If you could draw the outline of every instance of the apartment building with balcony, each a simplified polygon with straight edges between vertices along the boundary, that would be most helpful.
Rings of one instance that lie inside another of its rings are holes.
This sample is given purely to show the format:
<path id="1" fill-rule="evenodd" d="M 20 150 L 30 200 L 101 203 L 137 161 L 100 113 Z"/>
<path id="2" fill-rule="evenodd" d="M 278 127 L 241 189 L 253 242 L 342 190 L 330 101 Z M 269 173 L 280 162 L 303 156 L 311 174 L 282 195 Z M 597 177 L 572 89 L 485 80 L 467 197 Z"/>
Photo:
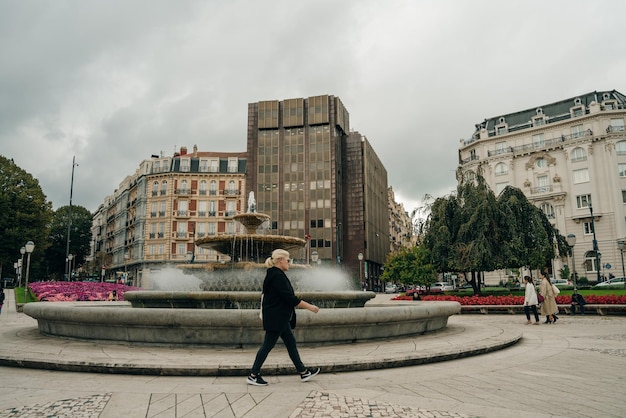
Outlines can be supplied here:
<path id="1" fill-rule="evenodd" d="M 396 252 L 403 248 L 415 246 L 417 243 L 417 238 L 414 231 L 413 219 L 405 209 L 403 204 L 395 201 L 395 193 L 391 185 L 388 189 L 389 215 L 389 220 L 390 252 Z"/>
<path id="2" fill-rule="evenodd" d="M 232 216 L 244 210 L 246 183 L 246 152 L 200 152 L 195 145 L 190 154 L 185 146 L 172 156 L 153 155 L 150 159 L 144 160 L 134 174 L 126 177 L 120 184 L 119 188 L 100 205 L 93 218 L 94 260 L 106 267 L 105 275 L 109 279 L 125 271 L 135 284 L 142 284 L 142 277 L 148 269 L 161 268 L 166 264 L 192 262 L 217 262 L 228 259 L 214 251 L 195 247 L 195 240 L 203 236 L 243 232 L 243 227 L 232 221 Z"/>
<path id="3" fill-rule="evenodd" d="M 574 234 L 576 238 L 574 250 L 575 269 L 579 277 L 586 276 L 590 281 L 611 274 L 622 277 L 623 267 L 618 241 L 626 237 L 626 136 L 624 121 L 626 114 L 626 96 L 615 90 L 593 92 L 524 110 L 489 118 L 478 124 L 471 138 L 459 141 L 459 168 L 464 171 L 477 172 L 480 168 L 488 184 L 497 195 L 508 185 L 521 189 L 530 201 L 542 210 L 562 235 Z M 553 260 L 552 270 L 556 276 L 563 264 L 572 265 L 572 260 L 562 259 Z M 490 275 L 491 280 L 496 282 L 507 274 L 500 273 Z"/>

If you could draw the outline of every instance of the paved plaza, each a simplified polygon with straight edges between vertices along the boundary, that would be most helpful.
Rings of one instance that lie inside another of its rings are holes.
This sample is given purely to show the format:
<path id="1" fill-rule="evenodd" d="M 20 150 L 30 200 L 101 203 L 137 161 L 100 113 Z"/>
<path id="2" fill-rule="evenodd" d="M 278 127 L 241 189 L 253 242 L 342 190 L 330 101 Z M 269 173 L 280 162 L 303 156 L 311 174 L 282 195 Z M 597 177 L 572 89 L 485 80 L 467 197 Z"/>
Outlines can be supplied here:
<path id="1" fill-rule="evenodd" d="M 351 417 L 623 417 L 626 412 L 626 316 L 564 316 L 554 325 L 525 325 L 524 315 L 495 315 L 465 314 L 451 317 L 446 331 L 405 339 L 339 346 L 299 347 L 306 365 L 322 367 L 322 373 L 307 383 L 301 383 L 297 375 L 274 375 L 271 367 L 290 362 L 281 344 L 270 354 L 264 376 L 271 385 L 264 387 L 246 386 L 244 375 L 215 376 L 218 365 L 242 374 L 253 361 L 256 348 L 232 349 L 151 347 L 74 341 L 38 335 L 35 320 L 15 311 L 13 290 L 6 290 L 7 299 L 0 318 L 0 363 L 24 367 L 0 367 L 0 417 Z M 189 372 L 194 366 L 200 372 L 195 376 L 176 375 L 177 371 Z M 378 295 L 376 303 L 392 303 L 389 295 Z M 116 370 L 134 374 L 115 374 Z M 100 372 L 77 372 L 82 369 Z"/>

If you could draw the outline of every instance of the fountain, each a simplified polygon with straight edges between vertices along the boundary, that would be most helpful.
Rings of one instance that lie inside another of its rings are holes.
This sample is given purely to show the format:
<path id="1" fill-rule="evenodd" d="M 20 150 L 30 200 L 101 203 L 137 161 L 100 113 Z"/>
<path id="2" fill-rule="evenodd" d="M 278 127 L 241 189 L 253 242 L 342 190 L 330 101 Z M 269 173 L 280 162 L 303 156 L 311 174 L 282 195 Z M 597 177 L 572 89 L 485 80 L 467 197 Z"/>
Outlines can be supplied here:
<path id="1" fill-rule="evenodd" d="M 270 218 L 257 212 L 252 191 L 248 203 L 248 212 L 233 217 L 246 228 L 247 233 L 206 237 L 195 241 L 198 246 L 210 248 L 230 257 L 230 262 L 215 269 L 183 268 L 170 271 L 170 275 L 192 273 L 202 289 L 181 291 L 171 290 L 147 290 L 127 292 L 124 296 L 126 302 L 115 303 L 109 302 L 39 302 L 26 304 L 23 312 L 38 320 L 38 328 L 43 334 L 84 339 L 109 340 L 136 343 L 180 345 L 198 344 L 241 347 L 262 342 L 264 334 L 258 314 L 260 305 L 260 291 L 265 271 L 262 263 L 276 247 L 294 251 L 304 248 L 306 241 L 300 238 L 260 234 L 256 230 Z M 365 306 L 376 294 L 357 290 L 334 290 L 326 288 L 323 278 L 331 274 L 338 275 L 339 269 L 327 269 L 305 265 L 290 269 L 289 275 L 298 296 L 322 308 L 318 314 L 298 310 L 298 325 L 294 332 L 299 344 L 346 343 L 375 339 L 415 335 L 446 328 L 448 317 L 461 311 L 458 302 L 412 302 L 395 306 Z"/>

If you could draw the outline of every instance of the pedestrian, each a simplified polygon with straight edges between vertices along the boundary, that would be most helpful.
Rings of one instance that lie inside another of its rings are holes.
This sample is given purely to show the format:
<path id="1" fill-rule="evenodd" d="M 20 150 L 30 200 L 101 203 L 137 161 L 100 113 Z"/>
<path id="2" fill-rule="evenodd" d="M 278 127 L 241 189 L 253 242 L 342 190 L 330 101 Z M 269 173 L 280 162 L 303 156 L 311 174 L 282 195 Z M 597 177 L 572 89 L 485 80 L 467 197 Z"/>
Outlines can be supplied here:
<path id="1" fill-rule="evenodd" d="M 108 301 L 118 301 L 118 297 L 117 292 L 118 291 L 114 290 L 113 291 L 109 293 L 108 297 Z"/>
<path id="2" fill-rule="evenodd" d="M 585 315 L 584 310 L 584 306 L 586 303 L 584 297 L 575 290 L 574 291 L 573 295 L 572 293 L 571 308 L 571 315 L 575 315 L 576 313 L 576 309 L 577 305 L 580 311 L 581 315 Z"/>
<path id="3" fill-rule="evenodd" d="M 1 315 L 2 308 L 5 298 L 4 290 L 0 288 L 0 313 Z"/>
<path id="4" fill-rule="evenodd" d="M 265 263 L 268 268 L 263 284 L 261 307 L 263 327 L 265 334 L 264 340 L 258 351 L 250 373 L 246 382 L 251 385 L 264 386 L 269 384 L 261 376 L 261 368 L 267 357 L 280 337 L 285 345 L 291 360 L 299 373 L 302 382 L 306 382 L 319 373 L 319 368 L 307 368 L 301 361 L 292 330 L 296 325 L 296 317 L 295 308 L 303 308 L 315 313 L 319 312 L 319 308 L 302 300 L 295 295 L 292 285 L 285 273 L 289 270 L 290 259 L 287 251 L 283 249 L 275 249 Z"/>
<path id="5" fill-rule="evenodd" d="M 525 285 L 525 289 L 524 310 L 527 320 L 527 324 L 531 324 L 530 311 L 532 310 L 535 320 L 535 325 L 539 325 L 539 317 L 537 309 L 538 301 L 537 294 L 533 282 L 532 278 L 529 276 L 524 276 Z"/>
<path id="6" fill-rule="evenodd" d="M 554 323 L 558 320 L 558 316 L 555 314 L 559 311 L 556 302 L 556 294 L 554 290 L 553 286 L 548 276 L 544 271 L 539 273 L 541 281 L 539 288 L 539 293 L 544 297 L 544 301 L 541 303 L 540 314 L 546 316 L 546 320 L 545 323 Z"/>

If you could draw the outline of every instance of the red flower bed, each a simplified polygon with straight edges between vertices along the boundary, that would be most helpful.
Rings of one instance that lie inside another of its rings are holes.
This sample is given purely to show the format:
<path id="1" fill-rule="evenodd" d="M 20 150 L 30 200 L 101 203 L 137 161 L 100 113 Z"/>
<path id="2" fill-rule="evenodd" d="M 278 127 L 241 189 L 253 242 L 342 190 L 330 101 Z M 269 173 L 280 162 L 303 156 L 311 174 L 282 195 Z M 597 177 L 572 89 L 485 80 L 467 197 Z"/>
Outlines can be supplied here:
<path id="1" fill-rule="evenodd" d="M 454 301 L 458 302 L 462 305 L 522 305 L 524 302 L 524 296 L 515 296 L 511 295 L 501 296 L 495 296 L 491 295 L 485 296 L 464 296 L 462 297 L 450 295 L 429 295 L 421 297 L 423 301 Z M 626 304 L 626 295 L 589 295 L 584 297 L 587 304 Z M 556 304 L 571 304 L 571 296 L 556 296 Z M 391 300 L 412 300 L 411 296 L 397 296 Z"/>
<path id="2" fill-rule="evenodd" d="M 119 300 L 123 300 L 123 296 L 126 291 L 135 290 L 139 288 L 119 284 L 103 282 L 34 282 L 29 284 L 29 288 L 33 293 L 38 301 L 104 301 L 108 300 L 108 295 L 115 289 Z"/>

